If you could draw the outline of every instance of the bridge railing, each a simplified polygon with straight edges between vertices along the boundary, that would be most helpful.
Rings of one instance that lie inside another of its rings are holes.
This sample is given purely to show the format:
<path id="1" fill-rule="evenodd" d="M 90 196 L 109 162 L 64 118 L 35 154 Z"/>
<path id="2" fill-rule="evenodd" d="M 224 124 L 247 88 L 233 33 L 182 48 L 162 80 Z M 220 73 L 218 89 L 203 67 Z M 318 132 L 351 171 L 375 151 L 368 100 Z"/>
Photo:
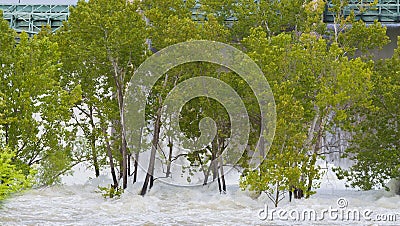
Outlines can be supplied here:
<path id="1" fill-rule="evenodd" d="M 49 24 L 54 32 L 62 26 L 63 21 L 68 20 L 69 14 L 69 8 L 73 5 L 49 5 L 39 4 L 35 5 L 13 4 L 8 5 L 0 5 L 0 10 L 3 11 L 3 17 L 10 22 L 10 27 L 14 29 L 18 32 L 26 31 L 30 36 L 36 34 L 41 30 L 42 26 Z M 362 20 L 366 22 L 372 22 L 375 20 L 385 23 L 400 23 L 400 0 L 378 0 L 377 4 L 373 4 L 375 0 L 349 0 L 348 5 L 343 8 L 341 12 L 344 17 L 349 16 L 352 11 L 353 11 L 357 20 Z M 328 0 L 324 14 L 324 22 L 333 24 L 335 15 L 331 10 L 334 6 L 331 0 Z M 204 15 L 199 11 L 199 5 L 198 3 L 193 11 L 192 18 L 195 20 L 200 20 L 204 19 Z M 234 18 L 229 18 L 226 22 L 231 22 L 235 20 Z"/>
<path id="2" fill-rule="evenodd" d="M 376 20 L 383 23 L 400 23 L 400 0 L 378 0 L 376 5 L 373 0 L 349 0 L 348 5 L 344 6 L 341 12 L 343 16 L 348 17 L 353 10 L 356 20 L 362 20 L 366 22 L 373 22 Z M 324 21 L 328 23 L 333 23 L 335 14 L 331 10 L 334 6 L 330 0 L 329 0 L 326 6 L 324 14 Z"/>
<path id="3" fill-rule="evenodd" d="M 63 22 L 67 20 L 69 15 L 69 7 L 72 5 L 33 5 L 11 4 L 9 5 L 0 5 L 0 10 L 3 11 L 3 15 L 4 19 L 8 20 L 10 24 L 10 27 L 14 29 L 18 32 L 24 31 L 31 35 L 37 34 L 41 30 L 42 26 L 49 24 L 53 31 L 55 31 L 61 27 Z"/>

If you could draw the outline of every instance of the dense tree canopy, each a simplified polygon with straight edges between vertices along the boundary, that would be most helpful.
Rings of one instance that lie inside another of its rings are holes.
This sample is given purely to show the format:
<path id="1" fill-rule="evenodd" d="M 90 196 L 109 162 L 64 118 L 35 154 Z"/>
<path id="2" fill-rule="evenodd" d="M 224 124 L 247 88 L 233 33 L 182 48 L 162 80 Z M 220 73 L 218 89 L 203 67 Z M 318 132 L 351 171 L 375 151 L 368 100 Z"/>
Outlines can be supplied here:
<path id="1" fill-rule="evenodd" d="M 74 165 L 84 162 L 88 163 L 98 177 L 102 168 L 110 169 L 113 181 L 110 192 L 119 187 L 126 190 L 130 175 L 136 183 L 138 155 L 143 151 L 150 151 L 145 180 L 140 194 L 145 195 L 156 179 L 153 174 L 157 151 L 164 154 L 159 159 L 166 169 L 165 177 L 171 178 L 171 163 L 181 157 L 187 162 L 181 169 L 188 172 L 188 183 L 195 171 L 204 176 L 204 185 L 213 180 L 218 180 L 220 192 L 226 192 L 223 168 L 230 164 L 242 171 L 240 182 L 242 188 L 267 193 L 276 206 L 286 191 L 298 198 L 315 194 L 321 172 L 316 160 L 323 159 L 326 153 L 335 152 L 336 147 L 327 145 L 326 138 L 339 133 L 346 133 L 350 145 L 345 156 L 356 163 L 348 170 L 338 169 L 338 177 L 347 179 L 352 186 L 370 189 L 400 175 L 399 150 L 399 73 L 400 54 L 398 50 L 390 60 L 371 61 L 372 50 L 381 48 L 388 43 L 386 28 L 377 22 L 368 26 L 363 21 L 356 21 L 353 14 L 345 18 L 341 13 L 343 5 L 332 8 L 336 14 L 333 29 L 328 29 L 322 18 L 326 1 L 303 1 L 203 0 L 199 1 L 161 0 L 126 1 L 91 0 L 78 2 L 77 6 L 72 8 L 70 18 L 57 33 L 53 35 L 47 27 L 33 37 L 13 31 L 4 19 L 0 23 L 0 199 L 14 192 L 31 186 L 34 173 L 40 185 L 57 183 L 62 175 L 69 172 Z M 260 107 L 248 84 L 235 73 L 221 66 L 203 62 L 188 63 L 171 69 L 155 84 L 147 98 L 146 121 L 136 138 L 144 141 L 142 147 L 128 147 L 124 116 L 126 88 L 135 71 L 146 58 L 171 45 L 190 40 L 212 40 L 234 45 L 248 54 L 261 68 L 270 84 L 275 98 L 277 113 L 277 127 L 271 149 L 257 145 L 258 138 L 263 135 L 260 126 Z M 175 131 L 168 122 L 161 122 L 161 110 L 168 93 L 180 83 L 197 76 L 206 76 L 218 79 L 233 87 L 243 101 L 249 116 L 251 128 L 247 150 L 236 164 L 220 157 L 230 138 L 230 120 L 226 110 L 218 101 L 203 97 L 193 99 L 184 106 L 180 115 L 181 134 Z M 202 149 L 178 155 L 173 151 L 179 144 L 172 141 L 183 137 L 193 142 L 200 136 L 199 123 L 205 117 L 213 118 L 218 128 L 215 139 Z M 248 154 L 259 151 L 267 156 L 256 170 L 249 165 Z M 135 166 L 131 174 L 131 157 Z"/>

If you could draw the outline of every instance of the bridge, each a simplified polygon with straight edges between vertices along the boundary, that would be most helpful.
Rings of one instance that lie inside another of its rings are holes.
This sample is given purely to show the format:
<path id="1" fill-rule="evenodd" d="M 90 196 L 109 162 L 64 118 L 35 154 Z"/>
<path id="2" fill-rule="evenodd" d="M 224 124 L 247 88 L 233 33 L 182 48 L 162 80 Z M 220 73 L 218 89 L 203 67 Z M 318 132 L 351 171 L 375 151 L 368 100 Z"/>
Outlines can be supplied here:
<path id="1" fill-rule="evenodd" d="M 43 5 L 41 4 L 35 5 L 13 4 L 5 5 L 0 5 L 0 10 L 3 11 L 3 18 L 7 20 L 10 24 L 10 27 L 14 29 L 19 33 L 23 31 L 27 33 L 31 36 L 38 33 L 42 27 L 48 24 L 52 29 L 54 31 L 58 30 L 62 25 L 63 21 L 68 20 L 69 12 L 69 7 L 72 5 Z"/>
<path id="2" fill-rule="evenodd" d="M 383 24 L 391 24 L 400 23 L 400 0 L 379 0 L 375 2 L 374 0 L 348 0 L 348 5 L 344 6 L 341 12 L 341 14 L 345 17 L 349 16 L 351 12 L 354 12 L 355 18 L 357 20 L 362 20 L 368 23 L 371 23 L 377 20 Z M 334 6 L 331 0 L 329 0 L 326 6 L 324 14 L 324 22 L 329 23 L 333 23 L 334 21 L 335 13 L 331 12 Z"/>
<path id="3" fill-rule="evenodd" d="M 41 27 L 48 24 L 54 32 L 59 29 L 64 21 L 68 20 L 69 14 L 69 8 L 74 6 L 72 5 L 51 5 L 39 4 L 35 5 L 17 4 L 0 4 L 0 10 L 3 11 L 3 18 L 10 22 L 10 27 L 19 32 L 25 31 L 31 36 L 38 33 L 40 31 Z M 343 7 L 341 14 L 345 17 L 349 16 L 351 12 L 354 12 L 356 19 L 371 23 L 376 20 L 380 21 L 384 24 L 393 24 L 400 23 L 400 0 L 378 0 L 376 5 L 373 0 L 349 0 L 347 6 Z M 332 10 L 334 6 L 331 0 L 329 0 L 325 7 L 324 16 L 324 22 L 328 23 L 333 23 L 335 19 L 335 14 Z M 199 6 L 198 3 L 193 11 L 192 19 L 196 20 L 200 20 L 204 18 L 204 15 L 199 10 Z M 235 20 L 234 18 L 227 18 L 227 22 L 231 22 Z"/>

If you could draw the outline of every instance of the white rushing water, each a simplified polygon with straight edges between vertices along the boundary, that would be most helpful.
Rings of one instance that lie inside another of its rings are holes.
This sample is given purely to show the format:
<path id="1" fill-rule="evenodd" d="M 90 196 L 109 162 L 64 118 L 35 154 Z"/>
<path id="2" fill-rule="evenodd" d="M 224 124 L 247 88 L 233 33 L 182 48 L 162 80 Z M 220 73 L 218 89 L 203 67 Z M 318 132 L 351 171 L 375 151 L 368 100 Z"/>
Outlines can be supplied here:
<path id="1" fill-rule="evenodd" d="M 267 204 L 269 213 L 274 209 L 272 204 L 265 195 L 261 195 L 257 200 L 253 200 L 247 192 L 242 192 L 237 184 L 238 174 L 233 171 L 227 178 L 228 183 L 227 194 L 219 194 L 216 183 L 203 187 L 177 187 L 164 184 L 156 181 L 153 189 L 144 197 L 137 195 L 141 186 L 140 182 L 130 186 L 120 199 L 104 199 L 100 194 L 95 192 L 98 185 L 106 185 L 111 182 L 106 175 L 86 182 L 78 171 L 75 176 L 66 178 L 66 185 L 31 190 L 11 198 L 4 202 L 0 208 L 0 224 L 5 225 L 142 225 L 262 225 L 381 225 L 400 225 L 400 197 L 390 192 L 381 191 L 365 191 L 347 190 L 341 181 L 336 180 L 332 172 L 325 175 L 320 188 L 314 196 L 307 200 L 296 200 L 290 203 L 285 199 L 277 210 L 283 210 L 289 212 L 297 211 L 301 214 L 303 210 L 314 209 L 318 214 L 329 207 L 338 209 L 337 199 L 344 197 L 348 205 L 345 209 L 362 211 L 367 210 L 372 210 L 371 219 L 350 220 L 332 219 L 326 216 L 324 220 L 316 221 L 298 221 L 291 219 L 279 219 L 276 212 L 273 220 L 269 218 L 264 221 L 260 219 L 259 213 Z M 374 221 L 377 214 L 397 214 L 396 221 Z"/>

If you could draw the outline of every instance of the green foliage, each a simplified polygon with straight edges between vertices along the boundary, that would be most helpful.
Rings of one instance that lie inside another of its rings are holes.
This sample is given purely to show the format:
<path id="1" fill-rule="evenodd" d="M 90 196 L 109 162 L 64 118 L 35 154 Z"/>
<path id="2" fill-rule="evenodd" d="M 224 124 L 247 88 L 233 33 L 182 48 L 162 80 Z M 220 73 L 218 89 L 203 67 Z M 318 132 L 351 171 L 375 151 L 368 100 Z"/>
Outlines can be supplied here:
<path id="1" fill-rule="evenodd" d="M 80 100 L 80 86 L 75 86 L 69 90 L 63 89 L 60 85 L 60 54 L 58 44 L 52 41 L 48 29 L 44 29 L 40 34 L 31 38 L 25 33 L 19 34 L 19 40 L 17 44 L 15 31 L 9 29 L 7 21 L 1 19 L 0 24 L 0 42 L 2 46 L 0 57 L 2 64 L 0 68 L 1 75 L 0 84 L 1 104 L 0 134 L 2 147 L 8 147 L 16 152 L 12 163 L 28 168 L 36 163 L 54 161 L 67 163 L 73 161 L 71 158 L 51 158 L 51 154 L 59 151 L 72 153 L 73 131 L 66 129 L 65 125 L 69 119 L 69 110 L 74 103 Z M 60 171 L 50 171 L 46 174 L 52 176 L 59 175 Z M 23 170 L 25 175 L 29 175 L 29 170 Z M 39 174 L 39 178 L 43 178 L 44 174 Z"/>
<path id="2" fill-rule="evenodd" d="M 111 184 L 110 187 L 104 187 L 98 186 L 99 191 L 96 191 L 102 193 L 102 195 L 105 199 L 110 198 L 110 199 L 115 198 L 120 198 L 123 193 L 124 189 L 123 189 L 120 187 L 114 188 Z"/>
<path id="3" fill-rule="evenodd" d="M 345 51 L 347 55 L 351 57 L 361 55 L 372 56 L 371 50 L 376 49 L 381 49 L 385 45 L 389 43 L 389 39 L 386 35 L 386 26 L 382 26 L 382 24 L 377 21 L 367 26 L 366 23 L 361 20 L 356 21 L 354 11 L 352 11 L 348 17 L 344 17 L 344 9 L 349 3 L 348 1 L 332 0 L 333 7 L 329 9 L 334 13 L 334 18 L 333 29 L 327 33 L 333 41 L 338 43 L 341 48 Z M 372 1 L 369 5 L 360 4 L 359 12 L 364 12 L 367 8 L 372 7 L 378 3 L 377 1 Z"/>
<path id="4" fill-rule="evenodd" d="M 314 166 L 313 160 L 316 155 L 308 156 L 303 144 L 307 139 L 307 131 L 305 126 L 304 128 L 306 118 L 305 111 L 300 101 L 295 99 L 293 85 L 291 81 L 285 81 L 278 85 L 273 86 L 275 99 L 277 106 L 277 129 L 275 133 L 274 141 L 270 149 L 258 170 L 247 171 L 241 176 L 240 185 L 242 189 L 248 189 L 251 191 L 267 193 L 276 206 L 280 200 L 272 197 L 286 191 L 290 191 L 294 188 L 303 190 L 305 195 L 310 195 L 315 192 L 308 189 L 308 179 L 315 180 L 320 177 L 319 171 L 319 167 Z M 319 187 L 314 182 L 312 188 Z"/>
<path id="5" fill-rule="evenodd" d="M 319 168 L 315 166 L 316 160 L 323 153 L 322 139 L 336 127 L 349 132 L 355 116 L 351 113 L 353 109 L 362 108 L 371 108 L 371 102 L 367 97 L 372 90 L 373 84 L 371 79 L 373 63 L 364 61 L 360 58 L 348 59 L 346 48 L 337 42 L 329 43 L 314 31 L 305 32 L 301 34 L 280 34 L 276 36 L 269 37 L 262 27 L 251 30 L 250 36 L 243 40 L 250 56 L 260 65 L 272 87 L 277 107 L 277 128 L 273 144 L 259 171 L 251 171 L 244 175 L 241 180 L 242 188 L 248 188 L 259 192 L 263 191 L 270 193 L 288 190 L 292 187 L 301 188 L 305 193 L 306 197 L 314 193 L 311 188 L 319 186 L 315 182 L 319 177 Z M 380 28 L 362 30 L 364 36 L 374 32 L 380 33 L 384 30 Z M 376 41 L 371 40 L 371 47 L 376 45 Z M 362 47 L 351 45 L 356 49 L 362 50 Z"/>
<path id="6" fill-rule="evenodd" d="M 145 55 L 147 32 L 142 14 L 139 9 L 138 1 L 129 2 L 124 0 L 112 1 L 100 0 L 87 1 L 79 1 L 76 7 L 72 8 L 70 16 L 63 29 L 57 34 L 56 39 L 63 53 L 61 61 L 63 65 L 62 69 L 63 79 L 62 84 L 67 88 L 80 85 L 82 92 L 82 100 L 74 105 L 75 110 L 71 112 L 73 120 L 70 124 L 73 128 L 83 131 L 83 136 L 81 140 L 80 156 L 83 161 L 87 161 L 93 165 L 97 177 L 102 165 L 106 164 L 107 145 L 110 145 L 110 155 L 118 161 L 127 158 L 120 153 L 122 145 L 122 126 L 121 115 L 124 106 L 123 97 L 126 86 L 132 76 L 134 71 L 144 59 Z M 110 127 L 113 128 L 110 134 Z"/>
<path id="7" fill-rule="evenodd" d="M 123 95 L 134 71 L 151 52 L 183 41 L 203 39 L 232 43 L 244 49 L 257 63 L 265 74 L 273 90 L 277 109 L 277 128 L 274 142 L 258 170 L 250 170 L 245 153 L 239 163 L 245 170 L 240 182 L 242 188 L 269 194 L 278 205 L 280 193 L 297 188 L 303 190 L 306 196 L 313 194 L 320 176 L 316 162 L 323 154 L 322 139 L 337 128 L 352 134 L 352 145 L 345 155 L 356 162 L 350 170 L 337 169 L 339 177 L 347 179 L 350 185 L 368 189 L 384 184 L 387 179 L 400 177 L 399 123 L 400 50 L 392 58 L 378 63 L 369 60 L 371 50 L 381 48 L 388 43 L 386 28 L 377 22 L 368 26 L 363 21 L 355 21 L 354 13 L 346 18 L 342 14 L 347 1 L 334 0 L 332 10 L 335 14 L 333 29 L 327 29 L 321 18 L 327 1 L 319 0 L 281 0 L 265 1 L 243 0 L 201 0 L 199 12 L 204 16 L 198 21 L 192 21 L 192 10 L 197 1 L 161 0 L 125 1 L 92 0 L 79 2 L 71 11 L 70 19 L 56 35 L 52 35 L 48 27 L 31 39 L 24 33 L 17 35 L 4 20 L 0 20 L 0 146 L 0 199 L 32 185 L 32 165 L 39 164 L 37 177 L 43 185 L 59 182 L 59 176 L 68 172 L 72 166 L 88 160 L 98 172 L 108 156 L 115 156 L 123 173 L 124 147 L 123 119 L 124 103 Z M 207 76 L 220 79 L 236 90 L 244 103 L 249 115 L 251 126 L 249 146 L 253 152 L 260 134 L 260 110 L 250 88 L 239 76 L 223 67 L 202 62 L 193 62 L 173 68 L 155 84 L 147 101 L 146 117 L 149 134 L 160 115 L 161 106 L 169 91 L 179 83 L 197 76 Z M 179 134 L 165 122 L 161 125 L 163 132 L 158 140 L 182 136 L 192 142 L 200 136 L 198 125 L 201 119 L 210 116 L 217 124 L 217 138 L 208 146 L 184 156 L 190 163 L 183 167 L 190 176 L 195 172 L 208 170 L 205 166 L 217 158 L 230 139 L 230 121 L 226 109 L 216 101 L 202 97 L 191 100 L 183 107 L 179 121 L 183 134 Z M 98 187 L 105 197 L 119 197 L 123 190 L 114 188 Z M 237 18 L 232 24 L 224 23 L 225 18 Z M 228 157 L 220 166 L 231 163 Z M 77 137 L 77 131 L 83 131 L 83 137 Z M 107 147 L 113 150 L 106 157 Z M 163 161 L 169 163 L 165 155 Z"/>
<path id="8" fill-rule="evenodd" d="M 218 19 L 211 15 L 204 21 L 200 23 L 192 20 L 192 16 L 191 9 L 193 8 L 195 1 L 165 0 L 147 0 L 142 2 L 144 13 L 150 25 L 148 28 L 152 46 L 155 50 L 159 50 L 170 45 L 191 40 L 212 40 L 226 42 L 229 36 L 229 32 L 224 26 L 219 23 Z M 150 96 L 147 101 L 146 115 L 147 127 L 147 132 L 152 133 L 154 138 L 156 131 L 153 131 L 155 123 L 160 114 L 160 109 L 169 91 L 179 83 L 188 79 L 202 75 L 216 77 L 224 73 L 218 73 L 219 66 L 201 62 L 196 62 L 178 66 L 172 69 L 152 87 L 152 91 Z M 227 126 L 225 110 L 219 105 L 207 98 L 196 98 L 185 105 L 182 113 L 182 117 L 179 123 L 184 134 L 176 133 L 177 129 L 163 122 L 162 127 L 165 131 L 156 142 L 160 142 L 165 139 L 174 138 L 179 140 L 183 136 L 183 140 L 190 139 L 191 141 L 196 140 L 199 135 L 198 123 L 203 117 L 212 115 L 211 117 L 219 122 L 219 135 L 224 134 L 222 137 L 226 137 Z M 191 153 L 186 156 L 190 162 L 189 166 L 184 166 L 183 169 L 190 173 L 198 171 L 207 171 L 206 166 L 210 161 L 211 155 L 206 149 Z M 142 148 L 148 148 L 150 144 L 142 145 Z M 164 157 L 165 164 L 169 164 Z M 200 111 L 205 106 L 206 110 Z M 191 180 L 189 176 L 188 181 Z"/>
<path id="9" fill-rule="evenodd" d="M 1 148 L 0 151 L 0 201 L 6 198 L 12 194 L 16 192 L 20 192 L 21 190 L 29 188 L 33 185 L 34 181 L 33 176 L 34 178 L 35 170 L 30 169 L 28 174 L 24 174 L 23 170 L 20 170 L 18 166 L 14 164 L 12 160 L 15 156 L 15 153 L 6 148 Z"/>
<path id="10" fill-rule="evenodd" d="M 362 53 L 367 54 L 371 54 L 370 51 L 374 49 L 381 49 L 385 45 L 389 43 L 389 37 L 386 36 L 386 27 L 380 23 L 376 21 L 372 24 L 367 26 L 363 21 L 359 21 L 352 23 L 352 27 L 344 32 L 339 34 L 339 42 L 344 51 L 349 52 L 350 56 L 354 55 L 356 50 Z"/>
<path id="11" fill-rule="evenodd" d="M 346 152 L 345 157 L 352 159 L 355 163 L 349 170 L 341 169 L 337 169 L 337 173 L 340 178 L 346 179 L 349 185 L 366 190 L 382 187 L 386 188 L 386 184 L 389 179 L 400 177 L 400 146 L 399 119 L 400 110 L 398 102 L 400 94 L 400 58 L 398 48 L 391 59 L 382 60 L 376 64 L 372 79 L 374 85 L 371 93 L 368 97 L 371 102 L 373 107 L 369 108 L 356 108 L 352 114 L 357 115 L 358 120 L 354 127 L 354 135 L 351 141 L 351 146 Z"/>
<path id="12" fill-rule="evenodd" d="M 201 2 L 213 9 L 212 13 L 218 15 L 233 15 L 237 20 L 232 26 L 232 35 L 235 40 L 240 40 L 245 37 L 247 37 L 250 33 L 251 28 L 261 27 L 269 36 L 274 36 L 283 32 L 292 31 L 303 31 L 308 26 L 307 20 L 307 10 L 315 7 L 310 7 L 306 8 L 307 5 L 315 1 L 305 1 L 295 0 L 265 1 L 243 0 L 235 1 L 227 0 L 218 4 L 211 0 L 209 1 L 206 0 Z M 317 3 L 321 5 L 315 9 L 311 10 L 313 12 L 321 8 L 323 3 L 319 2 Z M 322 14 L 319 14 L 319 22 Z M 318 12 L 313 14 L 314 18 Z M 308 22 L 313 23 L 316 21 L 309 21 Z"/>

